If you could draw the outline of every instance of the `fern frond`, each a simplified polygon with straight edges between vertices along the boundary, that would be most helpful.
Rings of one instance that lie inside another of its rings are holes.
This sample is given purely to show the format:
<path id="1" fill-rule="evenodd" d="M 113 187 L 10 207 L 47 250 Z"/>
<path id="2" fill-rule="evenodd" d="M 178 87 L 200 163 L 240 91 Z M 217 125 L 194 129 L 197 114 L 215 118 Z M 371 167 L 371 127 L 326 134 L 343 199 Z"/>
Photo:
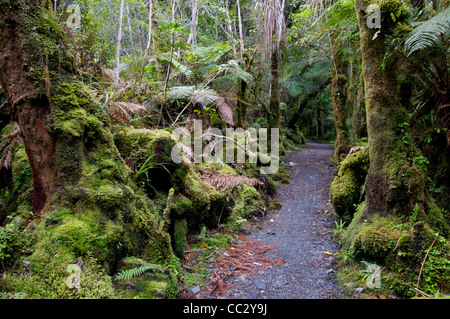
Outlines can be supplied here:
<path id="1" fill-rule="evenodd" d="M 186 99 L 190 98 L 193 95 L 195 87 L 193 86 L 176 86 L 171 88 L 167 91 L 167 95 L 171 100 Z"/>
<path id="2" fill-rule="evenodd" d="M 238 185 L 245 183 L 251 186 L 258 187 L 262 187 L 265 185 L 256 178 L 249 178 L 244 176 L 238 175 L 234 175 L 226 173 L 221 173 L 213 171 L 209 171 L 201 169 L 200 172 L 200 178 L 215 188 L 219 191 L 222 191 L 229 187 L 232 188 Z"/>
<path id="3" fill-rule="evenodd" d="M 137 117 L 144 114 L 147 110 L 145 106 L 139 105 L 134 103 L 126 102 L 111 102 L 110 101 L 108 110 L 110 115 L 122 122 L 125 122 L 134 117 Z"/>
<path id="4" fill-rule="evenodd" d="M 205 107 L 216 102 L 216 101 L 220 95 L 214 90 L 205 88 L 200 88 L 202 89 L 195 90 L 192 95 L 191 98 L 194 103 L 197 103 Z"/>
<path id="5" fill-rule="evenodd" d="M 173 58 L 171 62 L 174 69 L 171 75 L 171 78 L 173 78 L 177 76 L 182 75 L 186 76 L 188 78 L 195 78 L 195 73 L 185 65 L 184 65 L 180 63 L 174 59 Z"/>
<path id="6" fill-rule="evenodd" d="M 428 20 L 423 22 L 411 32 L 405 42 L 405 49 L 408 56 L 414 52 L 428 47 L 437 44 L 440 40 L 440 36 L 448 33 L 450 26 L 450 7 Z"/>
<path id="7" fill-rule="evenodd" d="M 130 280 L 131 278 L 139 276 L 146 272 L 150 270 L 160 270 L 160 268 L 154 265 L 150 264 L 145 264 L 138 267 L 133 268 L 124 270 L 118 273 L 114 276 L 114 279 L 118 281 L 123 280 Z"/>
<path id="8" fill-rule="evenodd" d="M 217 110 L 220 116 L 224 121 L 230 125 L 234 125 L 233 116 L 233 109 L 228 105 L 224 97 L 219 96 L 216 100 L 217 106 Z"/>
<path id="9" fill-rule="evenodd" d="M 235 60 L 231 60 L 224 64 L 219 65 L 211 70 L 210 75 L 211 76 L 216 77 L 221 74 L 230 75 L 237 78 L 242 80 L 248 83 L 253 83 L 254 79 L 254 78 L 250 73 L 245 71 L 240 68 L 238 62 Z"/>

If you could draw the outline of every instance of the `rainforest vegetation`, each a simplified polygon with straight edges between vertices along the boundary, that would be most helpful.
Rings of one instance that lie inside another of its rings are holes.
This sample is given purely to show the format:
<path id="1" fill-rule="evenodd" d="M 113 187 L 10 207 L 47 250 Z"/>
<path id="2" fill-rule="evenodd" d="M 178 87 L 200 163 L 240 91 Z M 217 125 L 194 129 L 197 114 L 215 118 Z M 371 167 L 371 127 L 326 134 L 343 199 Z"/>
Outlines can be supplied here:
<path id="1" fill-rule="evenodd" d="M 333 234 L 341 247 L 337 254 L 343 286 L 368 263 L 380 265 L 383 288 L 396 298 L 438 298 L 450 294 L 450 251 L 449 152 L 450 148 L 449 53 L 450 9 L 446 0 L 72 0 L 0 0 L 0 298 L 176 298 L 183 286 L 206 282 L 204 270 L 182 267 L 187 253 L 210 247 L 225 248 L 256 221 L 283 204 L 271 199 L 278 185 L 290 182 L 281 157 L 311 139 L 334 145 L 335 176 L 330 184 L 330 203 L 337 220 Z M 172 152 L 181 137 L 175 132 L 184 132 L 220 161 L 201 161 L 204 154 L 189 146 L 183 146 L 183 161 L 174 161 Z M 279 145 L 263 149 L 260 136 L 246 135 L 244 130 L 267 128 L 269 141 L 274 129 L 279 129 Z M 231 140 L 226 149 L 234 155 L 245 149 L 245 160 L 230 162 L 212 146 Z M 278 163 L 276 174 L 265 174 L 260 169 L 270 161 Z M 225 137 L 231 127 L 236 136 Z M 204 133 L 215 127 L 214 135 Z"/>

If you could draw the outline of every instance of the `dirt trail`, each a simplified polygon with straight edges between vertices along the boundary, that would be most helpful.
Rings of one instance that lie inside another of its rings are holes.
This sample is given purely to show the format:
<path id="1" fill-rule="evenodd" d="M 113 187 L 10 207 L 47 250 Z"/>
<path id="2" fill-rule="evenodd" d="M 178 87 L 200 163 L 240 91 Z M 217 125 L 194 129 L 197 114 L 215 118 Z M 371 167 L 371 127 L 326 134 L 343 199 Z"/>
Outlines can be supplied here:
<path id="1" fill-rule="evenodd" d="M 290 184 L 280 186 L 274 198 L 281 202 L 282 208 L 269 214 L 261 225 L 261 229 L 253 231 L 246 240 L 257 241 L 264 245 L 276 245 L 264 255 L 276 262 L 264 270 L 257 269 L 258 274 L 235 273 L 225 280 L 226 289 L 224 294 L 212 293 L 211 298 L 274 299 L 310 299 L 341 298 L 345 297 L 338 291 L 333 268 L 334 254 L 338 249 L 338 245 L 331 236 L 330 232 L 334 227 L 334 218 L 329 205 L 329 184 L 333 175 L 333 167 L 328 159 L 333 153 L 333 147 L 329 145 L 308 141 L 307 145 L 291 154 L 284 159 L 287 171 L 292 175 Z"/>

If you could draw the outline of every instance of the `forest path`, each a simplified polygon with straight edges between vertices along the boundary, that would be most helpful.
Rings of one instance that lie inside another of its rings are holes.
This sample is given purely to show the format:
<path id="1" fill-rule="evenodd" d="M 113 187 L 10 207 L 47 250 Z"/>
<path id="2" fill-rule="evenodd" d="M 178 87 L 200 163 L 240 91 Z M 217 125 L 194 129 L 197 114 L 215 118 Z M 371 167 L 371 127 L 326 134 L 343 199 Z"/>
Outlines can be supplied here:
<path id="1" fill-rule="evenodd" d="M 251 232 L 241 243 L 255 242 L 262 247 L 274 246 L 263 254 L 273 262 L 269 267 L 257 267 L 255 273 L 250 273 L 235 271 L 223 280 L 224 289 L 215 289 L 209 298 L 276 299 L 318 299 L 341 298 L 345 297 L 338 291 L 333 266 L 335 258 L 334 254 L 340 246 L 332 239 L 331 230 L 335 227 L 333 214 L 329 204 L 329 185 L 333 177 L 334 167 L 329 158 L 333 153 L 333 146 L 317 142 L 307 141 L 307 145 L 285 157 L 286 169 L 291 175 L 291 182 L 278 188 L 274 198 L 280 201 L 282 208 L 272 212 L 265 217 L 259 229 Z M 254 255 L 250 250 L 248 256 Z M 261 266 L 262 262 L 253 264 Z M 238 242 L 236 248 L 240 247 Z"/>

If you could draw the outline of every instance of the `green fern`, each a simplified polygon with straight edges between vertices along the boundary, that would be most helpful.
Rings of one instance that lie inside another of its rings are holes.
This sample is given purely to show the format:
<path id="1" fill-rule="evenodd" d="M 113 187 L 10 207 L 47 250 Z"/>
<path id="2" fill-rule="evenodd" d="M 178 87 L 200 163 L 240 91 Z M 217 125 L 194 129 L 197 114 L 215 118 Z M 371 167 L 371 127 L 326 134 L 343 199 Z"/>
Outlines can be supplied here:
<path id="1" fill-rule="evenodd" d="M 441 12 L 432 18 L 422 23 L 412 31 L 408 37 L 405 42 L 405 48 L 408 56 L 414 52 L 434 45 L 439 43 L 441 35 L 449 34 L 448 33 L 450 26 L 450 7 Z"/>
<path id="2" fill-rule="evenodd" d="M 154 265 L 150 264 L 145 264 L 138 267 L 133 268 L 124 270 L 118 273 L 114 276 L 114 279 L 118 281 L 125 280 L 130 280 L 131 278 L 139 276 L 146 272 L 150 270 L 160 270 L 160 268 Z"/>

